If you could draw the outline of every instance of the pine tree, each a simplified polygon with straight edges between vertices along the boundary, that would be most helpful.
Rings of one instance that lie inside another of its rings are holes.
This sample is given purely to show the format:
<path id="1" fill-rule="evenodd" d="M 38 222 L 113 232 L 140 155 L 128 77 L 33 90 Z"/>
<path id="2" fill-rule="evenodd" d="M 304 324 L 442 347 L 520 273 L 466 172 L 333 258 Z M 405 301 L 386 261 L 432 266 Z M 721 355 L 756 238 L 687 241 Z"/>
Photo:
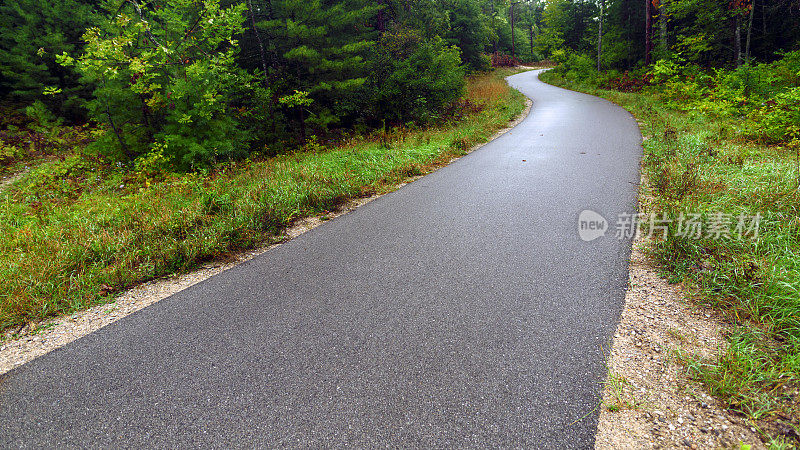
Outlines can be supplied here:
<path id="1" fill-rule="evenodd" d="M 45 0 L 4 0 L 0 5 L 0 97 L 24 106 L 36 100 L 43 100 L 56 112 L 69 118 L 80 120 L 85 113 L 81 109 L 84 99 L 89 97 L 91 89 L 80 85 L 78 74 L 71 68 L 66 68 L 56 63 L 55 56 L 64 52 L 75 53 L 82 47 L 82 34 L 96 19 L 96 14 L 91 3 L 74 0 L 51 1 Z M 43 97 L 43 91 L 50 86 L 62 89 L 62 95 Z"/>
<path id="2" fill-rule="evenodd" d="M 264 44 L 272 62 L 270 77 L 277 92 L 287 97 L 296 95 L 295 91 L 307 93 L 312 102 L 306 107 L 295 108 L 302 128 L 306 122 L 324 129 L 356 114 L 360 108 L 360 92 L 368 76 L 366 58 L 375 43 L 378 34 L 374 27 L 375 16 L 380 6 L 361 0 L 348 0 L 337 2 L 329 2 L 318 0 L 272 0 L 262 7 L 269 11 L 269 18 L 258 25 L 265 32 Z"/>
<path id="3" fill-rule="evenodd" d="M 442 0 L 442 6 L 449 12 L 450 20 L 450 30 L 443 37 L 450 43 L 457 45 L 461 51 L 461 59 L 474 69 L 485 69 L 485 62 L 482 57 L 485 47 L 489 42 L 489 31 L 485 25 L 480 6 L 476 0 Z"/>

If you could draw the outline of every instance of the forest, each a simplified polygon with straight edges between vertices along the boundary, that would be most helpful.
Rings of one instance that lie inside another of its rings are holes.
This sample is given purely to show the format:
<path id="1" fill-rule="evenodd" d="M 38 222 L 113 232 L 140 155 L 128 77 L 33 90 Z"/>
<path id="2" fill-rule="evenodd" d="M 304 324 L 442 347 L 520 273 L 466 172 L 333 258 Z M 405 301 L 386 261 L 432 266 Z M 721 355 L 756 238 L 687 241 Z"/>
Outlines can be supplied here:
<path id="1" fill-rule="evenodd" d="M 56 132 L 63 140 L 86 143 L 90 151 L 130 167 L 190 171 L 254 154 L 272 156 L 305 144 L 309 138 L 322 139 L 400 125 L 431 123 L 463 93 L 464 75 L 522 61 L 554 60 L 573 76 L 585 78 L 602 69 L 607 82 L 641 82 L 652 63 L 661 74 L 692 67 L 708 71 L 774 62 L 795 48 L 800 35 L 796 0 L 671 0 L 644 2 L 637 0 L 441 0 L 308 2 L 268 1 L 119 0 L 96 2 L 81 1 L 9 0 L 0 5 L 0 97 L 2 140 L 1 162 L 7 167 L 59 144 L 50 137 Z"/>
<path id="2" fill-rule="evenodd" d="M 471 0 L 369 2 L 358 0 L 336 2 L 262 1 L 106 1 L 95 7 L 95 2 L 81 1 L 10 0 L 0 7 L 0 97 L 5 112 L 2 161 L 6 164 L 25 158 L 26 145 L 14 145 L 20 139 L 17 130 L 91 124 L 90 150 L 126 165 L 162 165 L 172 170 L 193 170 L 251 154 L 274 155 L 303 144 L 311 137 L 326 139 L 349 132 L 391 126 L 428 123 L 462 94 L 465 73 L 486 70 L 492 65 L 488 52 L 506 60 L 516 45 L 531 60 L 529 41 L 534 22 L 541 13 L 533 4 L 517 5 L 518 24 L 515 37 L 508 20 L 509 3 Z"/>

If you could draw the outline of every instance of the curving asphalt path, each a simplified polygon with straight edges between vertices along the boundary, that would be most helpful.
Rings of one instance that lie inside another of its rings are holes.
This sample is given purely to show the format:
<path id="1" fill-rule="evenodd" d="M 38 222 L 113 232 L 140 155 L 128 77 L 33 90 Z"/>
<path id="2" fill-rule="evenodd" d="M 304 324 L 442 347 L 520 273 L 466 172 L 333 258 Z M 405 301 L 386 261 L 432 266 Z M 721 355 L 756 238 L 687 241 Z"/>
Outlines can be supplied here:
<path id="1" fill-rule="evenodd" d="M 537 80 L 537 71 L 510 76 L 509 82 L 535 101 L 530 116 L 510 132 L 448 166 L 308 232 L 264 254 L 18 368 L 0 380 L 0 447 L 152 447 L 203 446 L 338 447 L 342 446 L 587 448 L 593 445 L 604 357 L 623 304 L 630 242 L 610 235 L 586 243 L 577 236 L 577 216 L 589 208 L 609 218 L 634 210 L 641 138 L 634 119 L 623 109 L 599 98 L 551 87 Z"/>

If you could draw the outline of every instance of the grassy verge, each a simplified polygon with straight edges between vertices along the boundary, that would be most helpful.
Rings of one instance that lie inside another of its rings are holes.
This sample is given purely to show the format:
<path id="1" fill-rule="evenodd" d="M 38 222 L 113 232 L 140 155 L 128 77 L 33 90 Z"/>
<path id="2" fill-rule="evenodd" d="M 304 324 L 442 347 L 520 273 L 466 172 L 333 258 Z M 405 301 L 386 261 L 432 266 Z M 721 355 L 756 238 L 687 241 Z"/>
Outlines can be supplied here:
<path id="1" fill-rule="evenodd" d="M 797 155 L 790 148 L 760 145 L 739 133 L 736 119 L 694 111 L 679 111 L 666 107 L 657 87 L 634 93 L 624 93 L 566 81 L 555 73 L 542 76 L 547 82 L 607 98 L 628 109 L 638 119 L 644 138 L 643 172 L 649 181 L 642 194 L 647 200 L 644 213 L 664 214 L 671 222 L 668 237 L 653 240 L 651 251 L 660 263 L 665 275 L 673 281 L 685 281 L 695 301 L 722 311 L 730 323 L 729 346 L 718 358 L 712 360 L 691 356 L 685 358 L 689 371 L 732 409 L 739 411 L 760 424 L 766 439 L 779 446 L 786 442 L 796 442 L 800 408 L 797 378 L 800 371 L 800 199 Z M 706 227 L 699 236 L 683 236 L 677 228 L 681 214 L 697 214 Z M 753 230 L 740 236 L 736 232 L 739 218 L 748 217 L 744 226 L 749 227 L 756 214 L 761 215 L 757 237 Z M 729 224 L 730 234 L 718 236 L 707 227 L 716 222 Z"/>
<path id="2" fill-rule="evenodd" d="M 126 172 L 73 149 L 35 168 L 0 195 L 0 321 L 0 331 L 55 315 L 72 312 L 110 300 L 118 291 L 157 277 L 190 270 L 204 261 L 275 240 L 282 228 L 299 218 L 324 212 L 351 198 L 389 191 L 408 177 L 425 173 L 468 151 L 472 145 L 484 141 L 524 110 L 524 96 L 508 87 L 503 78 L 514 71 L 500 70 L 469 79 L 465 99 L 456 115 L 441 126 L 417 130 L 397 130 L 361 138 L 328 149 L 314 144 L 305 151 L 263 160 L 238 162 L 221 166 L 209 173 L 155 175 Z"/>

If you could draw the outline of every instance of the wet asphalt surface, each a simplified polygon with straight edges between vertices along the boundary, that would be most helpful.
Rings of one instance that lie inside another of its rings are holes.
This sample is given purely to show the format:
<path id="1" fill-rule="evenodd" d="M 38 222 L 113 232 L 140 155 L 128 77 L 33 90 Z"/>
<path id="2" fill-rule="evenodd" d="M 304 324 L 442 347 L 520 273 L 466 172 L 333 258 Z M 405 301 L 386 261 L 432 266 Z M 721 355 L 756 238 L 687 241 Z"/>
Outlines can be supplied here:
<path id="1" fill-rule="evenodd" d="M 10 372 L 0 380 L 0 447 L 262 447 L 498 447 L 587 448 L 593 446 L 606 352 L 623 306 L 630 241 L 614 238 L 613 221 L 620 212 L 635 212 L 641 137 L 634 119 L 621 108 L 603 100 L 546 85 L 537 79 L 537 71 L 510 76 L 510 83 L 535 101 L 530 115 L 512 131 L 450 165 L 318 227 L 258 257 L 181 292 Z M 610 220 L 608 235 L 587 243 L 578 237 L 577 217 L 585 209 L 595 210 Z"/>

